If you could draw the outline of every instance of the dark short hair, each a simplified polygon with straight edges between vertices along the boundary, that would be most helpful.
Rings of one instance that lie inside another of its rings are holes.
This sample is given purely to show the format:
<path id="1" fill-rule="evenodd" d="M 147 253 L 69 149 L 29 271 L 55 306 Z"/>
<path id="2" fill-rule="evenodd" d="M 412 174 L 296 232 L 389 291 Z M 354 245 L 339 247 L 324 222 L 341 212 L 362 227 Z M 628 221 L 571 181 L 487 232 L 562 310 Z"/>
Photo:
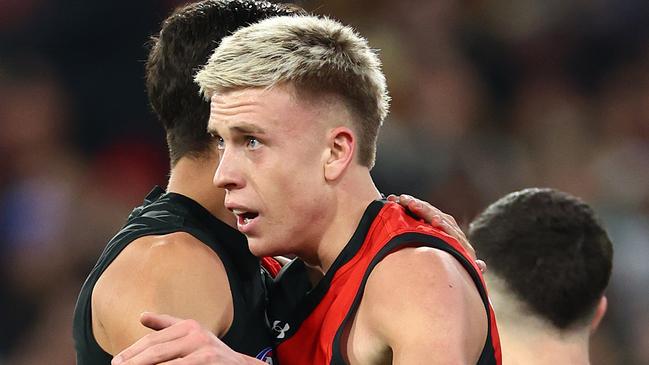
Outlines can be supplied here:
<path id="1" fill-rule="evenodd" d="M 490 273 L 503 280 L 514 295 L 525 303 L 539 316 L 546 319 L 560 329 L 565 329 L 586 319 L 592 314 L 608 283 L 611 274 L 613 249 L 608 236 L 591 207 L 576 197 L 556 190 L 532 188 L 509 194 L 492 204 L 471 223 L 469 230 L 469 239 L 474 246 L 479 257 L 487 262 Z"/>
<path id="2" fill-rule="evenodd" d="M 207 62 L 209 56 L 219 44 L 222 38 L 242 27 L 272 16 L 289 15 L 302 12 L 298 7 L 272 3 L 265 1 L 237 0 L 205 0 L 177 8 L 163 23 L 159 35 L 153 37 L 151 50 L 146 65 L 146 86 L 150 104 L 165 128 L 172 167 L 185 155 L 200 156 L 210 148 L 211 140 L 207 132 L 207 125 L 209 117 L 209 104 L 200 96 L 198 86 L 193 82 L 193 77 L 200 67 Z"/>

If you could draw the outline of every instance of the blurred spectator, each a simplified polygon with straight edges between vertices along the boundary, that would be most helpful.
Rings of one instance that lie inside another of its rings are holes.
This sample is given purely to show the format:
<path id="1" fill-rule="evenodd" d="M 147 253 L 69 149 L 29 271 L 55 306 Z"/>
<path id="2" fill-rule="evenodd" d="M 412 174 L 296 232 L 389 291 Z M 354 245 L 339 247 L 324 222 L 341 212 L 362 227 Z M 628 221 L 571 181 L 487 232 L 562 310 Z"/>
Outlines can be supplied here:
<path id="1" fill-rule="evenodd" d="M 148 30 L 141 32 L 139 37 L 133 37 L 133 27 L 124 28 L 122 37 L 112 28 L 92 28 L 101 12 L 88 18 L 82 17 L 97 11 L 97 6 L 78 4 L 36 1 L 20 3 L 2 2 L 0 13 L 11 21 L 2 22 L 0 54 L 0 150 L 5 158 L 0 161 L 0 319 L 0 363 L 23 364 L 68 364 L 74 362 L 71 334 L 71 317 L 79 287 L 110 234 L 116 230 L 130 207 L 135 203 L 133 196 L 142 196 L 153 184 L 164 184 L 165 156 L 161 140 L 154 143 L 156 135 L 147 130 L 144 138 L 142 133 L 153 120 L 148 114 L 141 82 L 141 66 L 137 57 L 103 57 L 111 52 L 111 43 L 104 42 L 96 51 L 88 48 L 90 39 L 97 44 L 103 37 L 116 42 L 113 48 L 143 53 Z M 141 7 L 141 13 L 128 13 L 141 27 L 142 13 L 151 12 L 151 7 Z M 121 189 L 110 188 L 116 181 L 120 182 Z M 122 10 L 103 3 L 116 13 Z M 106 34 L 89 39 L 93 32 Z M 129 39 L 120 45 L 120 39 Z"/>

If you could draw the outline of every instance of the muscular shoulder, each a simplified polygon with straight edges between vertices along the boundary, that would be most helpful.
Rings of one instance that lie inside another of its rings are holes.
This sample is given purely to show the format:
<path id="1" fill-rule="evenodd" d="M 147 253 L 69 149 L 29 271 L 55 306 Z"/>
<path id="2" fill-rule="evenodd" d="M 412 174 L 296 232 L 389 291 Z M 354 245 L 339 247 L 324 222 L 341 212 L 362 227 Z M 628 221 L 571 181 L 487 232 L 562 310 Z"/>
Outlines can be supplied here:
<path id="1" fill-rule="evenodd" d="M 173 286 L 179 281 L 190 279 L 197 285 L 204 285 L 214 280 L 198 274 L 205 274 L 211 276 L 219 275 L 225 277 L 225 273 L 222 263 L 217 254 L 195 237 L 185 232 L 176 232 L 170 234 L 155 236 L 147 236 L 135 240 L 122 251 L 101 276 L 95 288 L 95 292 L 105 286 L 113 289 L 130 287 L 143 283 L 139 291 L 162 294 L 158 290 Z"/>
<path id="2" fill-rule="evenodd" d="M 467 296 L 472 296 L 474 291 L 477 296 L 477 289 L 464 269 L 450 254 L 436 249 L 424 247 L 402 249 L 387 256 L 373 269 L 368 279 L 363 296 L 363 302 L 381 305 L 371 306 L 376 309 L 375 316 L 382 317 L 390 313 L 401 313 L 405 310 L 412 310 L 416 308 L 424 308 L 434 314 L 438 309 L 447 308 L 457 301 L 465 300 Z"/>
<path id="3" fill-rule="evenodd" d="M 123 250 L 100 277 L 95 286 L 92 296 L 93 330 L 97 324 L 111 341 L 110 347 L 117 350 L 128 345 L 147 332 L 139 322 L 140 312 L 147 311 L 169 314 L 183 318 L 193 318 L 219 335 L 223 334 L 231 324 L 232 310 L 232 300 L 226 273 L 222 263 L 217 254 L 195 237 L 185 232 L 176 232 L 166 235 L 142 237 L 134 241 Z"/>
<path id="4" fill-rule="evenodd" d="M 473 287 L 473 282 L 464 268 L 455 258 L 445 251 L 428 247 L 410 247 L 393 252 L 380 261 L 373 270 L 368 281 L 368 288 L 381 287 L 388 285 L 396 285 L 401 288 L 411 287 L 433 294 L 441 290 L 444 291 L 458 287 L 462 283 L 469 283 Z"/>
<path id="5" fill-rule="evenodd" d="M 459 262 L 449 254 L 443 251 L 426 247 L 402 249 L 387 256 L 374 269 L 368 279 L 361 305 L 367 319 L 365 325 L 385 341 L 394 353 L 396 363 L 399 356 L 407 356 L 411 360 L 416 361 L 417 351 L 443 349 L 449 361 L 468 360 L 477 359 L 486 339 L 487 325 L 487 314 L 476 287 L 469 275 Z"/>

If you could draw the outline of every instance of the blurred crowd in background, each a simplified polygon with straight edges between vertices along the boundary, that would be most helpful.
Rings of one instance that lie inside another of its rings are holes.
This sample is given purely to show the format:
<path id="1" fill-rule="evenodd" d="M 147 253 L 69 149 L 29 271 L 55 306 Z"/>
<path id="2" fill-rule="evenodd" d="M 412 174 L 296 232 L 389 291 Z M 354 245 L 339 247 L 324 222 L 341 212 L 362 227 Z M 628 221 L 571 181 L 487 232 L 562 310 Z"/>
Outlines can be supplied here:
<path id="1" fill-rule="evenodd" d="M 645 0 L 353 0 L 295 1 L 312 12 L 331 16 L 356 27 L 380 52 L 393 101 L 391 112 L 381 132 L 378 159 L 373 175 L 383 193 L 410 193 L 427 200 L 466 225 L 484 207 L 506 193 L 530 186 L 552 187 L 577 195 L 593 205 L 610 233 L 615 249 L 613 276 L 608 292 L 609 311 L 592 347 L 592 364 L 649 364 L 649 3 Z M 0 364 L 74 364 L 71 330 L 72 313 L 78 290 L 108 239 L 122 225 L 131 208 L 156 184 L 165 186 L 168 167 L 164 135 L 147 103 L 142 73 L 149 38 L 172 9 L 183 2 L 175 0 L 139 0 L 134 2 L 53 0 L 0 0 L 0 157 L 0 230 Z"/>

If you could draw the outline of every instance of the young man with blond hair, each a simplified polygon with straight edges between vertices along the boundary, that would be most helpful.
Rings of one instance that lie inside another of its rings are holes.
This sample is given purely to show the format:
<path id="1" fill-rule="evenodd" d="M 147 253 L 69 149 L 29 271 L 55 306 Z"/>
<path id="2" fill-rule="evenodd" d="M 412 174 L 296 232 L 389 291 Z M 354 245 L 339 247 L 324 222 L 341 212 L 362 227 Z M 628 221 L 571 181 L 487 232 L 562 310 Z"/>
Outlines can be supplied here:
<path id="1" fill-rule="evenodd" d="M 295 254 L 325 277 L 292 307 L 268 314 L 278 342 L 276 353 L 281 365 L 314 364 L 499 364 L 497 331 L 480 272 L 455 239 L 410 217 L 401 206 L 383 201 L 369 174 L 375 159 L 377 133 L 388 111 L 388 97 L 379 59 L 362 38 L 350 28 L 327 18 L 302 16 L 272 18 L 242 29 L 225 39 L 195 79 L 211 102 L 211 114 L 208 126 L 220 151 L 220 162 L 215 175 L 215 183 L 226 190 L 225 206 L 237 216 L 237 228 L 247 236 L 251 252 L 258 256 Z"/>

